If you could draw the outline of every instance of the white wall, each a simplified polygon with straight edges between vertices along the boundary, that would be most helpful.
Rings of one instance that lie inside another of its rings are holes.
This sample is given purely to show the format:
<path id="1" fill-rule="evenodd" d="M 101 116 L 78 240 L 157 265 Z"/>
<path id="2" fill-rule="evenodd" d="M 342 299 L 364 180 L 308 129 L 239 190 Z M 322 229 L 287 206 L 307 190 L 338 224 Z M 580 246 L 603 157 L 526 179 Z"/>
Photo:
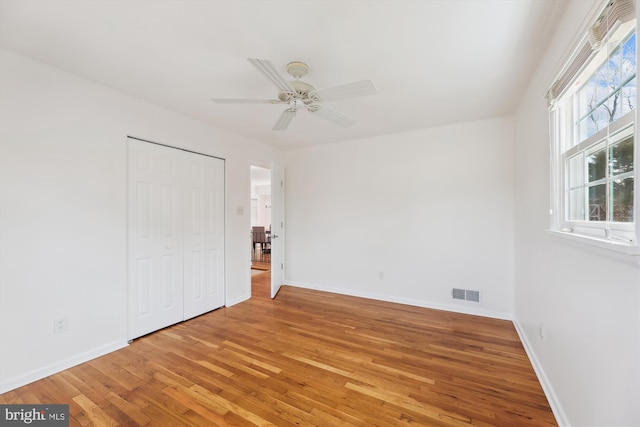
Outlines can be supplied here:
<path id="1" fill-rule="evenodd" d="M 204 124 L 89 81 L 1 49 L 0 57 L 0 213 L 0 391 L 12 388 L 126 344 L 126 145 L 127 135 L 188 149 L 226 159 L 226 304 L 230 305 L 250 297 L 250 190 L 249 171 L 250 161 L 271 162 L 279 154 L 272 148 L 219 131 Z M 68 333 L 53 335 L 53 318 L 68 317 Z M 244 209 L 244 215 L 237 215 L 238 206 Z"/>
<path id="2" fill-rule="evenodd" d="M 548 115 L 544 95 L 567 49 L 595 2 L 579 0 L 571 3 L 532 82 L 526 91 L 517 115 L 516 178 L 516 250 L 515 311 L 516 323 L 553 406 L 560 425 L 585 426 L 640 426 L 640 272 L 637 258 L 566 242 L 544 234 L 549 225 L 549 156 Z M 538 333 L 542 324 L 543 338 Z"/>
<path id="3" fill-rule="evenodd" d="M 260 194 L 252 198 L 252 205 L 255 206 L 256 215 L 254 220 L 252 220 L 252 226 L 263 226 L 266 230 L 270 229 L 271 223 L 271 194 Z M 270 192 L 270 185 L 269 190 Z"/>
<path id="4" fill-rule="evenodd" d="M 511 319 L 513 296 L 513 151 L 514 127 L 512 117 L 499 118 L 298 150 L 286 153 L 286 283 L 336 292 Z M 454 301 L 451 296 L 451 287 L 482 290 L 482 304 Z"/>

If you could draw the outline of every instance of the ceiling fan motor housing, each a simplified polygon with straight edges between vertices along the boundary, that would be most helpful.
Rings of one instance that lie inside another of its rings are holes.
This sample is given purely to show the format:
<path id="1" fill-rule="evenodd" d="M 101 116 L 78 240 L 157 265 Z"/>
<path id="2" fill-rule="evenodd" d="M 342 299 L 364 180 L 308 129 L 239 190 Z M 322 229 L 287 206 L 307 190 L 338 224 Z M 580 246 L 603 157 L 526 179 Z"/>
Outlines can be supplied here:
<path id="1" fill-rule="evenodd" d="M 293 98 L 294 99 L 303 101 L 306 104 L 310 103 L 316 100 L 315 98 L 309 96 L 309 93 L 315 90 L 313 86 L 305 82 L 297 80 L 289 82 L 290 84 L 296 92 L 293 94 L 287 91 L 282 91 L 278 94 L 278 98 L 280 101 L 287 102 Z"/>

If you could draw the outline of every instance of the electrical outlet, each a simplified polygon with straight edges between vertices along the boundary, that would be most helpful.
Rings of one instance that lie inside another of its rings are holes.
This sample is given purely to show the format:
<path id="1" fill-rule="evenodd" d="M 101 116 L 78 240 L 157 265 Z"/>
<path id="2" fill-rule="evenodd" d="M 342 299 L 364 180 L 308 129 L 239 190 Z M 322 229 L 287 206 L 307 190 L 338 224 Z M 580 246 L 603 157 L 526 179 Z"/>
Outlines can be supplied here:
<path id="1" fill-rule="evenodd" d="M 55 318 L 53 322 L 53 333 L 55 334 L 59 334 L 67 331 L 68 329 L 68 320 L 65 316 L 64 318 Z"/>
<path id="2" fill-rule="evenodd" d="M 380 280 L 384 280 L 384 273 L 383 271 L 379 271 L 378 276 L 378 277 Z"/>

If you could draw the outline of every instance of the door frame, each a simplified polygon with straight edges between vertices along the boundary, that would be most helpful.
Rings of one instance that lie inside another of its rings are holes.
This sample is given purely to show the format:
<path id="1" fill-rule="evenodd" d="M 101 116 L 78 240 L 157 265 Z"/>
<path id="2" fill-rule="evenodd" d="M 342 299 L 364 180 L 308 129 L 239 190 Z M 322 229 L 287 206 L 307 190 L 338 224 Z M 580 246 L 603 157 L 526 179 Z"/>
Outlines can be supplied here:
<path id="1" fill-rule="evenodd" d="M 251 207 L 251 188 L 252 184 L 251 175 L 251 167 L 257 167 L 269 170 L 271 175 L 271 179 L 270 181 L 272 201 L 271 222 L 271 232 L 274 233 L 273 197 L 274 187 L 278 183 L 274 183 L 274 171 L 279 170 L 285 171 L 276 161 L 251 160 L 249 162 L 249 202 L 248 206 Z M 276 286 L 274 283 L 274 276 L 273 274 L 274 268 L 280 268 L 280 266 L 276 266 L 274 262 L 273 251 L 273 243 L 272 241 L 271 254 L 271 274 L 272 278 L 271 285 L 271 298 L 275 298 L 282 282 Z M 284 264 L 285 249 L 284 228 L 283 224 L 282 230 L 279 236 L 282 240 L 278 241 L 282 248 L 282 263 Z M 284 224 L 284 187 L 283 192 L 281 212 L 281 218 Z M 284 268 L 282 268 L 282 281 L 284 281 Z M 284 182 L 284 172 L 282 172 L 282 176 L 280 177 Z"/>

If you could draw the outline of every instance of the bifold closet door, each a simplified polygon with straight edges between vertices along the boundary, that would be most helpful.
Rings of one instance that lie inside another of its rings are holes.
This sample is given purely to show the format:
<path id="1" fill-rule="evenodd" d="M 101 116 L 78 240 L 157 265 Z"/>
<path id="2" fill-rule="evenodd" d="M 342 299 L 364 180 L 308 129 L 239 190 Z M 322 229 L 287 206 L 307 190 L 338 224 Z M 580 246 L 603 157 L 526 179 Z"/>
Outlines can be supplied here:
<path id="1" fill-rule="evenodd" d="M 182 157 L 176 154 L 178 150 L 129 138 L 128 217 L 128 275 L 129 297 L 129 339 L 135 338 L 183 320 L 183 284 L 184 280 L 183 261 L 183 213 L 181 195 Z"/>
<path id="2" fill-rule="evenodd" d="M 129 138 L 128 215 L 129 340 L 215 309 L 224 305 L 224 160 Z"/>
<path id="3" fill-rule="evenodd" d="M 184 214 L 184 318 L 191 318 L 224 305 L 224 160 L 185 152 L 186 180 L 185 200 L 183 204 Z"/>

